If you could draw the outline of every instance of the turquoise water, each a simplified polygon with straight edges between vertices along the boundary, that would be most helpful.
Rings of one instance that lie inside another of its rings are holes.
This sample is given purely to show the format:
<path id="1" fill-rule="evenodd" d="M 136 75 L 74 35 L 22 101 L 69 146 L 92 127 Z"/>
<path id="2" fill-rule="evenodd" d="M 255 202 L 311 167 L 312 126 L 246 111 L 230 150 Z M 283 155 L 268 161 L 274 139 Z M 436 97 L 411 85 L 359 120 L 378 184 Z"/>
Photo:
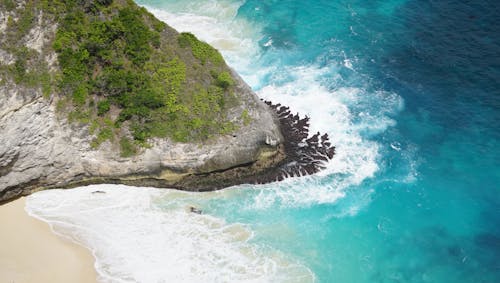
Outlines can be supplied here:
<path id="1" fill-rule="evenodd" d="M 493 1 L 462 2 L 458 1 L 301 1 L 295 0 L 267 1 L 178 1 L 140 0 L 153 13 L 179 30 L 190 31 L 219 48 L 231 66 L 236 69 L 261 97 L 289 105 L 293 110 L 310 116 L 312 131 L 328 132 L 337 148 L 337 155 L 325 171 L 315 176 L 261 186 L 242 186 L 204 195 L 148 192 L 153 208 L 167 214 L 187 205 L 198 206 L 208 215 L 250 234 L 241 241 L 259 251 L 257 260 L 241 261 L 249 266 L 276 253 L 299 267 L 287 269 L 275 259 L 269 266 L 279 266 L 274 273 L 288 273 L 290 277 L 245 277 L 234 270 L 222 276 L 224 268 L 211 270 L 214 282 L 395 282 L 500 282 L 500 155 L 500 35 L 499 4 Z M 169 278 L 168 272 L 157 277 L 133 277 L 140 282 L 162 282 L 159 278 Z M 228 262 L 240 262 L 237 257 L 229 257 L 234 246 L 216 242 L 220 249 L 228 247 Z M 195 264 L 196 258 L 185 256 L 179 251 L 175 253 L 185 265 Z M 181 235 L 186 238 L 198 237 L 202 230 Z M 268 274 L 274 267 L 264 270 L 254 269 L 248 272 Z M 193 278 L 173 277 L 180 281 L 200 282 Z M 146 261 L 142 260 L 141 268 L 155 270 Z M 151 234 L 163 235 L 164 231 L 150 230 Z M 211 230 L 207 237 L 220 237 Z M 129 200 L 125 206 L 134 206 L 134 200 Z M 36 207 L 36 193 L 31 201 Z M 71 223 L 82 221 L 68 218 Z M 91 247 L 91 242 L 79 239 Z"/>
<path id="2" fill-rule="evenodd" d="M 271 68 L 279 70 L 263 76 L 253 87 L 259 91 L 267 85 L 282 85 L 294 79 L 287 70 L 298 66 L 310 66 L 327 69 L 314 79 L 334 96 L 339 89 L 345 87 L 359 88 L 365 97 L 346 103 L 352 114 L 367 113 L 374 116 L 373 120 L 351 118 L 354 127 L 364 123 L 379 123 L 375 117 L 385 111 L 396 123 L 383 131 L 367 128 L 359 131 L 362 138 L 377 143 L 380 148 L 376 161 L 379 167 L 374 176 L 346 188 L 344 198 L 322 204 L 310 203 L 301 206 L 274 204 L 265 209 L 240 209 L 245 199 L 214 200 L 206 209 L 231 221 L 250 223 L 256 234 L 254 241 L 291 253 L 312 269 L 319 282 L 498 282 L 500 278 L 500 240 L 499 155 L 500 103 L 499 40 L 500 20 L 494 11 L 500 6 L 492 2 L 472 3 L 421 1 L 254 1 L 249 0 L 240 5 L 236 17 L 259 27 L 258 48 L 257 65 L 250 69 Z M 376 92 L 395 93 L 404 100 L 405 107 L 396 114 L 393 109 L 385 110 Z M 140 1 L 140 3 L 169 11 L 168 1 Z M 337 173 L 320 179 L 319 187 L 335 181 Z M 288 103 L 285 95 L 270 96 L 277 102 Z M 188 7 L 183 12 L 198 12 Z M 348 213 L 354 207 L 356 213 Z"/>

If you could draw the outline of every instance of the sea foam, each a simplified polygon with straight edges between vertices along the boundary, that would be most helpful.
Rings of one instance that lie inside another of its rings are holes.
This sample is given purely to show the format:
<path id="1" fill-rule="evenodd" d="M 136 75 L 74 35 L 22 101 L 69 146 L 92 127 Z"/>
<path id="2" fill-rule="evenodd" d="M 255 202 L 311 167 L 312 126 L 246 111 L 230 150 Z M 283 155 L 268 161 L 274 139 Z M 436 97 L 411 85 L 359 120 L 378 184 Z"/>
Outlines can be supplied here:
<path id="1" fill-rule="evenodd" d="M 146 8 L 179 31 L 189 31 L 219 49 L 227 61 L 262 98 L 287 105 L 291 110 L 310 117 L 310 134 L 318 131 L 329 134 L 330 139 L 336 147 L 336 154 L 325 170 L 312 176 L 287 179 L 283 182 L 261 185 L 245 185 L 217 192 L 199 194 L 112 185 L 89 186 L 68 191 L 56 190 L 36 193 L 28 198 L 27 209 L 30 214 L 48 222 L 57 233 L 67 237 L 91 249 L 96 259 L 96 267 L 103 282 L 312 282 L 316 278 L 308 267 L 292 256 L 253 240 L 253 234 L 259 230 L 237 221 L 227 222 L 235 208 L 249 215 L 276 207 L 293 208 L 336 202 L 345 197 L 348 190 L 373 177 L 381 168 L 381 152 L 388 149 L 368 138 L 382 133 L 397 123 L 391 118 L 404 107 L 402 99 L 394 93 L 372 91 L 359 87 L 347 87 L 340 76 L 334 77 L 342 67 L 356 73 L 356 60 L 347 57 L 337 65 L 323 67 L 313 63 L 289 66 L 283 63 L 287 57 L 294 57 L 293 50 L 281 50 L 274 48 L 272 38 L 262 37 L 261 26 L 237 16 L 241 1 L 166 1 Z M 333 212 L 325 218 L 353 215 L 370 202 L 371 189 L 349 194 L 355 197 L 338 211 Z M 206 213 L 200 215 L 188 212 L 191 205 L 201 209 Z M 107 192 L 92 194 L 96 190 Z M 402 147 L 394 142 L 396 148 Z"/>
<path id="2" fill-rule="evenodd" d="M 370 92 L 358 87 L 345 87 L 327 86 L 323 83 L 325 76 L 331 76 L 333 68 L 344 67 L 354 71 L 353 63 L 347 58 L 337 66 L 321 67 L 309 64 L 298 66 L 285 66 L 269 61 L 294 56 L 293 50 L 274 50 L 271 43 L 266 46 L 258 46 L 263 38 L 259 24 L 247 22 L 243 17 L 238 17 L 239 1 L 194 1 L 187 3 L 175 1 L 165 1 L 160 5 L 146 7 L 156 16 L 178 30 L 190 32 L 219 49 L 228 62 L 253 88 L 261 98 L 289 106 L 291 110 L 310 117 L 310 134 L 318 131 L 329 134 L 330 139 L 336 147 L 336 154 L 325 170 L 311 177 L 301 178 L 291 178 L 285 182 L 253 187 L 260 192 L 254 198 L 253 208 L 268 207 L 277 203 L 286 206 L 300 206 L 321 203 L 331 203 L 344 196 L 344 190 L 349 187 L 358 185 L 364 180 L 373 176 L 379 169 L 380 145 L 363 137 L 367 134 L 378 134 L 395 125 L 395 121 L 389 117 L 404 108 L 402 100 L 397 94 L 382 92 Z M 327 78 L 332 82 L 342 78 Z M 264 55 L 264 47 L 268 49 Z"/>
<path id="3" fill-rule="evenodd" d="M 206 214 L 190 213 L 190 205 L 200 201 L 200 194 L 116 185 L 94 185 L 69 190 L 54 190 L 39 192 L 28 197 L 26 209 L 30 215 L 47 222 L 55 232 L 89 248 L 96 259 L 95 266 L 101 282 L 313 282 L 314 276 L 308 268 L 291 260 L 285 255 L 276 250 L 261 247 L 251 243 L 253 232 L 242 223 L 227 223 L 222 219 Z"/>

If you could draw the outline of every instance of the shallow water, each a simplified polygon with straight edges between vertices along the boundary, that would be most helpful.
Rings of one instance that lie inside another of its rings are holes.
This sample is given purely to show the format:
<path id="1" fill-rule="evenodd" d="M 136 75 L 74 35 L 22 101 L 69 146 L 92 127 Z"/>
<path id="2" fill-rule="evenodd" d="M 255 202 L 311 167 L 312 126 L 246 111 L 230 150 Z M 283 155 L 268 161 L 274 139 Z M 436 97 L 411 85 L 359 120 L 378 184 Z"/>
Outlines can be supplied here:
<path id="1" fill-rule="evenodd" d="M 98 261 L 98 269 L 104 282 L 496 282 L 500 281 L 500 200 L 499 196 L 500 82 L 499 4 L 492 1 L 465 4 L 458 1 L 254 1 L 142 1 L 136 1 L 178 30 L 190 31 L 218 48 L 231 66 L 236 69 L 262 98 L 286 104 L 294 111 L 311 117 L 311 131 L 327 132 L 337 147 L 337 154 L 324 172 L 313 176 L 260 186 L 244 185 L 213 193 L 197 194 L 109 185 L 98 186 L 109 193 L 101 195 L 91 194 L 95 187 L 64 191 L 40 192 L 29 197 L 27 210 L 52 224 L 56 230 L 93 249 Z M 189 206 L 200 208 L 205 214 L 198 216 L 187 212 Z"/>

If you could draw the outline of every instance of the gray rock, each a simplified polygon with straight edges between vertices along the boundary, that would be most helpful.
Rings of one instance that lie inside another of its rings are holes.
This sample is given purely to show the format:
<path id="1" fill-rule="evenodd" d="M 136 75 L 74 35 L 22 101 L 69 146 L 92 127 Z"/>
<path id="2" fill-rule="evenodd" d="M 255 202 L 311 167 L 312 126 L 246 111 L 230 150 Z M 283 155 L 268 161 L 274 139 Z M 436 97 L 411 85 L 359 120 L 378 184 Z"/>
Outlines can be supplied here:
<path id="1" fill-rule="evenodd" d="M 240 114 L 246 109 L 251 119 L 247 125 L 242 125 L 233 133 L 216 137 L 202 143 L 175 143 L 168 139 L 155 139 L 148 141 L 152 147 L 141 149 L 137 155 L 129 158 L 120 157 L 120 150 L 116 144 L 105 142 L 97 149 L 90 147 L 95 135 L 90 134 L 88 125 L 67 122 L 67 113 L 55 110 L 60 95 L 54 94 L 49 98 L 43 97 L 41 90 L 21 86 L 8 79 L 0 78 L 0 202 L 4 201 L 42 189 L 104 182 L 165 187 L 193 190 L 212 190 L 239 183 L 243 180 L 258 179 L 258 173 L 284 160 L 283 137 L 280 131 L 279 121 L 273 110 L 260 100 L 237 74 L 232 71 L 236 87 L 235 94 L 239 102 L 238 106 L 233 107 L 227 114 L 228 119 L 234 122 L 241 120 Z M 52 72 L 58 69 L 57 57 L 52 48 L 51 43 L 57 29 L 57 24 L 42 21 L 43 13 L 39 12 L 34 21 L 34 25 L 22 40 L 27 48 L 39 54 L 47 64 L 48 70 Z M 14 64 L 14 57 L 1 47 L 7 37 L 3 35 L 7 27 L 7 17 L 12 17 L 15 21 L 17 14 L 0 10 L 0 66 L 5 67 Z M 167 28 L 165 36 L 176 32 Z M 25 5 L 21 0 L 17 5 Z"/>
<path id="2" fill-rule="evenodd" d="M 193 190 L 215 189 L 223 187 L 225 183 L 211 184 L 207 173 L 220 172 L 243 165 L 253 164 L 261 158 L 264 149 L 277 154 L 279 147 L 283 140 L 275 115 L 250 89 L 235 73 L 238 80 L 238 95 L 241 102 L 239 106 L 249 110 L 251 121 L 248 125 L 242 126 L 234 133 L 217 137 L 204 143 L 175 143 L 167 139 L 155 139 L 151 141 L 152 147 L 143 150 L 138 154 L 130 158 L 120 158 L 119 149 L 107 141 L 97 151 L 91 148 L 90 143 L 94 136 L 89 134 L 88 126 L 69 123 L 64 114 L 56 112 L 55 106 L 56 102 L 43 97 L 40 92 L 31 90 L 12 84 L 3 85 L 0 89 L 0 201 L 4 201 L 20 195 L 24 195 L 41 188 L 62 187 L 89 183 L 112 182 L 153 185 Z M 205 186 L 182 180 L 188 176 L 195 176 L 200 179 L 205 178 Z"/>

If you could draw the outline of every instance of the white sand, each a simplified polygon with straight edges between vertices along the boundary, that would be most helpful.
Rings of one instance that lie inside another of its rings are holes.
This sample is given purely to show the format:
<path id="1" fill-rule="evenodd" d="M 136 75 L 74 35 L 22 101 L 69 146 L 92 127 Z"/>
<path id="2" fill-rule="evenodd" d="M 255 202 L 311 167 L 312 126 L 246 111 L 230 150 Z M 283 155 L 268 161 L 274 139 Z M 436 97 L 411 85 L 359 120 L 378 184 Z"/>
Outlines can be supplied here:
<path id="1" fill-rule="evenodd" d="M 24 209 L 26 200 L 22 198 L 0 206 L 0 282 L 11 283 L 63 283 L 96 282 L 97 274 L 93 266 L 94 259 L 89 250 L 57 235 L 52 232 L 48 224 L 29 216 Z"/>

